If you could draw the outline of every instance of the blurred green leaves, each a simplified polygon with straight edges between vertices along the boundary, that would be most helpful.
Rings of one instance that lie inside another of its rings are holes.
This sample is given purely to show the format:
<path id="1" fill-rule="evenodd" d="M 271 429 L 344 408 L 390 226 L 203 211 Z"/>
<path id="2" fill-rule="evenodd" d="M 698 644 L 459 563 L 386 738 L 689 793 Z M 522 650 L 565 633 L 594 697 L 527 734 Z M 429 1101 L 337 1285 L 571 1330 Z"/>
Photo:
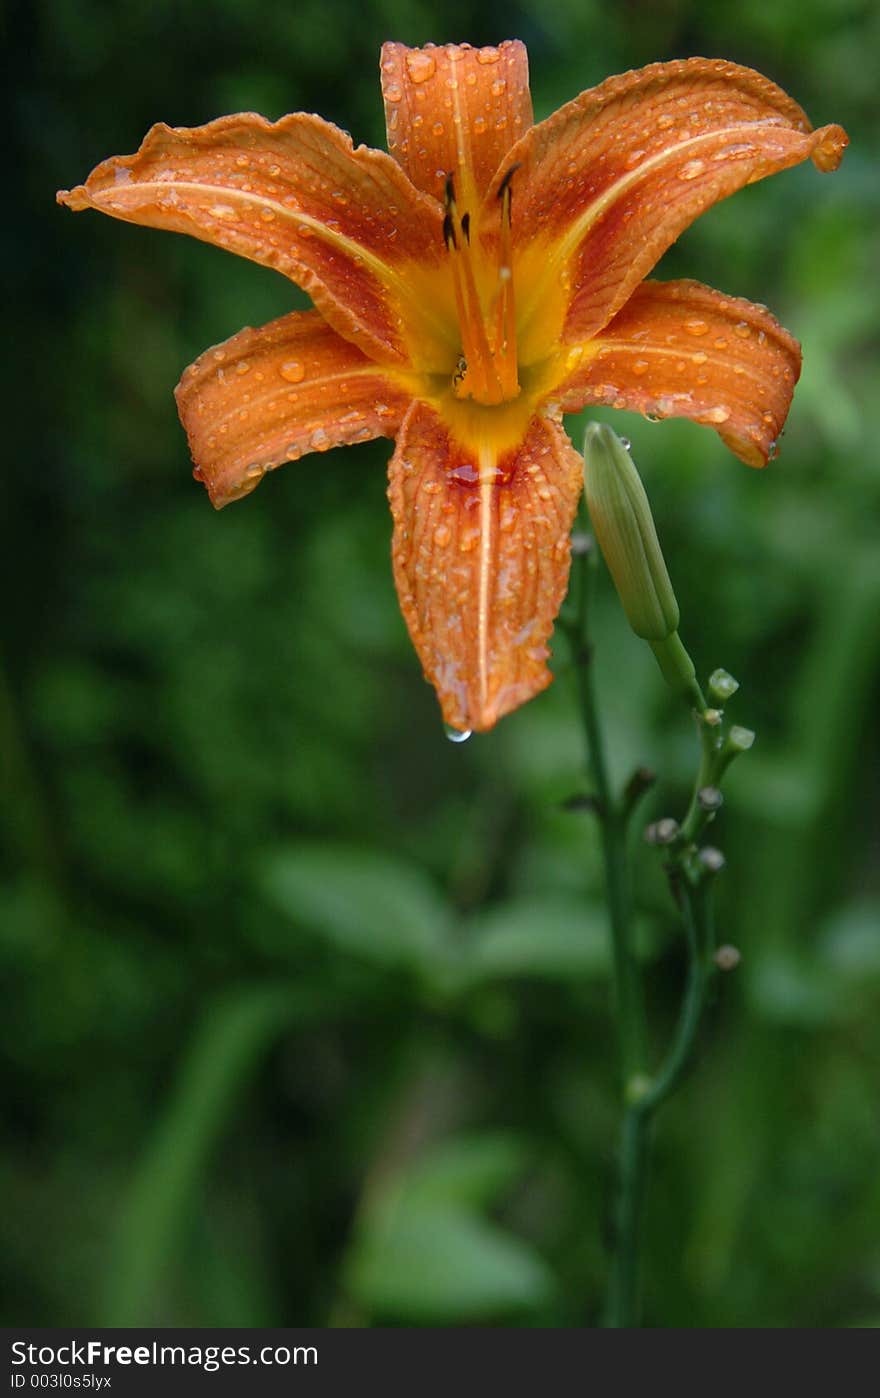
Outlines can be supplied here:
<path id="1" fill-rule="evenodd" d="M 434 1147 L 412 1168 L 402 1173 L 367 1211 L 359 1228 L 348 1269 L 347 1284 L 353 1300 L 375 1317 L 391 1316 L 410 1324 L 477 1323 L 495 1317 L 509 1318 L 542 1307 L 552 1296 L 554 1284 L 550 1273 L 534 1249 L 486 1217 L 485 1211 L 521 1175 L 524 1162 L 522 1146 L 513 1138 L 474 1134 Z"/>

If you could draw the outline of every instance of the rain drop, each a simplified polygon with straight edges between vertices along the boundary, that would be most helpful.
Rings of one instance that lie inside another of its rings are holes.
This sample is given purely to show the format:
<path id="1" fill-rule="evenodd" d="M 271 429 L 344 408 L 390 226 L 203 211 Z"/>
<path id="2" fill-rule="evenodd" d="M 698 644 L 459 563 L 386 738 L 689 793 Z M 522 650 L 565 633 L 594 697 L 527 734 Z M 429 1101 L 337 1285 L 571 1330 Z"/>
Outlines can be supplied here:
<path id="1" fill-rule="evenodd" d="M 700 176 L 703 172 L 705 168 L 705 163 L 701 160 L 693 160 L 686 163 L 678 172 L 678 179 L 685 181 L 690 181 Z"/>
<path id="2" fill-rule="evenodd" d="M 406 54 L 406 67 L 411 81 L 417 85 L 430 79 L 435 73 L 436 65 L 434 57 L 428 53 L 415 50 Z"/>
<path id="3" fill-rule="evenodd" d="M 631 441 L 626 437 L 621 436 L 619 439 L 621 444 L 628 453 L 631 449 Z"/>
<path id="4" fill-rule="evenodd" d="M 279 371 L 282 377 L 289 382 L 294 383 L 298 383 L 302 382 L 305 376 L 305 369 L 303 365 L 300 361 L 292 360 L 282 364 Z"/>
<path id="5" fill-rule="evenodd" d="M 494 47 L 487 47 L 477 50 L 476 58 L 478 62 L 485 65 L 492 64 L 498 61 L 500 57 L 500 53 L 498 49 Z"/>
<path id="6" fill-rule="evenodd" d="M 472 735 L 472 730 L 461 730 L 456 728 L 451 725 L 444 725 L 445 736 L 451 743 L 460 744 L 466 742 Z"/>

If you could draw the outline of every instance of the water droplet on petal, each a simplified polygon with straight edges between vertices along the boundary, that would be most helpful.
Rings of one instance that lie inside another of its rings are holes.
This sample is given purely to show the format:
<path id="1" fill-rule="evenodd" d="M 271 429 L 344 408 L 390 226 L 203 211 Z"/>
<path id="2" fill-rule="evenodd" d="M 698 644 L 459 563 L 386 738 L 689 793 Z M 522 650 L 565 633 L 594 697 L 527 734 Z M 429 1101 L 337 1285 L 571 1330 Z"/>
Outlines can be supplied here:
<path id="1" fill-rule="evenodd" d="M 430 54 L 416 50 L 407 53 L 405 59 L 407 71 L 412 82 L 416 84 L 422 83 L 428 80 L 434 75 L 436 68 L 435 58 Z"/>
<path id="2" fill-rule="evenodd" d="M 700 176 L 703 172 L 705 168 L 705 162 L 701 160 L 693 160 L 686 163 L 678 172 L 678 179 L 685 181 L 690 181 Z"/>
<path id="3" fill-rule="evenodd" d="M 442 524 L 436 527 L 433 534 L 433 538 L 436 545 L 441 548 L 445 548 L 449 544 L 451 537 L 451 531 L 448 525 Z"/>
<path id="4" fill-rule="evenodd" d="M 734 328 L 735 333 L 742 338 L 747 338 L 750 334 L 750 328 L 747 322 L 740 320 Z"/>
<path id="5" fill-rule="evenodd" d="M 685 328 L 690 335 L 697 336 L 701 336 L 708 333 L 709 327 L 705 320 L 697 318 L 691 318 L 684 322 Z"/>
<path id="6" fill-rule="evenodd" d="M 385 100 L 392 103 L 396 103 L 400 101 L 403 95 L 401 87 L 397 83 L 393 83 L 386 86 L 384 92 Z"/>
<path id="7" fill-rule="evenodd" d="M 715 424 L 721 424 L 728 420 L 730 413 L 728 409 L 722 406 L 718 406 L 706 411 L 702 416 L 702 420 Z"/>
<path id="8" fill-rule="evenodd" d="M 472 730 L 461 730 L 449 725 L 444 725 L 445 736 L 451 743 L 460 744 L 468 740 L 472 735 Z"/>
<path id="9" fill-rule="evenodd" d="M 292 360 L 282 364 L 279 371 L 282 377 L 289 382 L 294 383 L 298 383 L 302 382 L 305 376 L 305 369 L 303 365 L 300 361 Z"/>
<path id="10" fill-rule="evenodd" d="M 500 53 L 498 49 L 494 47 L 485 47 L 478 50 L 476 56 L 478 62 L 485 65 L 492 64 L 498 61 L 500 57 Z"/>
<path id="11" fill-rule="evenodd" d="M 619 439 L 621 444 L 627 451 L 631 451 L 631 441 L 626 437 L 621 436 Z"/>

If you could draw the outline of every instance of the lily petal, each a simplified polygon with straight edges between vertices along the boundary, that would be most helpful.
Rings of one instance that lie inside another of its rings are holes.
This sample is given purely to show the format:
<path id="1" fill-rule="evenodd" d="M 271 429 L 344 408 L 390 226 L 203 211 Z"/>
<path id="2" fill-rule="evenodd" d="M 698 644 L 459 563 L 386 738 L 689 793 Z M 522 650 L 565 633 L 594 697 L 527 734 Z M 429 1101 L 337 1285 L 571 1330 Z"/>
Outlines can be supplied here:
<path id="1" fill-rule="evenodd" d="M 442 197 L 447 176 L 452 175 L 461 210 L 472 211 L 481 203 L 496 171 L 513 143 L 533 125 L 526 48 L 520 41 L 505 41 L 497 47 L 474 48 L 466 44 L 409 48 L 399 43 L 385 43 L 381 55 L 381 74 L 389 150 L 417 187 L 438 198 Z"/>
<path id="2" fill-rule="evenodd" d="M 58 194 L 58 200 L 75 210 L 91 207 L 122 220 L 186 233 L 278 270 L 304 288 L 333 327 L 378 360 L 404 363 L 409 356 L 399 327 L 404 309 L 411 335 L 419 334 L 428 311 L 407 289 L 404 269 L 410 264 L 436 265 L 442 256 L 442 217 L 439 205 L 414 189 L 390 155 L 363 147 L 353 148 L 349 135 L 314 114 L 292 114 L 273 124 L 256 114 L 225 116 L 197 129 L 154 125 L 135 155 L 108 159 L 94 169 L 84 185 Z"/>
<path id="3" fill-rule="evenodd" d="M 582 360 L 561 390 L 563 409 L 574 412 L 591 403 L 601 403 L 660 417 L 683 417 L 714 427 L 727 446 L 749 466 L 764 466 L 773 454 L 787 416 L 801 364 L 800 346 L 765 307 L 723 294 L 692 280 L 643 283 L 605 329 L 584 347 Z"/>
<path id="4" fill-rule="evenodd" d="M 848 142 L 842 127 L 832 125 L 813 131 L 805 114 L 780 88 L 752 70 L 724 61 L 697 58 L 654 65 L 611 79 L 586 92 L 535 127 L 504 158 L 521 166 L 514 181 L 514 242 L 535 272 L 520 318 L 541 314 L 549 292 L 563 281 L 567 289 L 562 334 L 566 341 L 583 341 L 604 327 L 675 239 L 700 213 L 745 185 L 811 158 L 821 171 L 834 170 Z M 494 184 L 499 185 L 506 171 L 500 167 Z"/>
<path id="5" fill-rule="evenodd" d="M 404 420 L 390 467 L 389 498 L 394 521 L 393 552 L 394 573 L 402 611 L 427 677 L 437 691 L 445 720 L 458 729 L 484 730 L 550 684 L 547 643 L 568 584 L 570 533 L 582 484 L 582 463 L 555 418 L 533 416 L 519 446 L 499 452 L 487 440 L 475 450 L 458 445 L 433 409 L 416 402 Z"/>
<path id="6" fill-rule="evenodd" d="M 288 314 L 259 329 L 248 328 L 206 352 L 187 369 L 175 391 L 179 413 L 188 436 L 197 478 L 203 480 L 217 509 L 253 491 L 266 472 L 308 453 L 396 433 L 410 401 L 408 396 L 382 369 L 327 325 L 316 311 Z"/>

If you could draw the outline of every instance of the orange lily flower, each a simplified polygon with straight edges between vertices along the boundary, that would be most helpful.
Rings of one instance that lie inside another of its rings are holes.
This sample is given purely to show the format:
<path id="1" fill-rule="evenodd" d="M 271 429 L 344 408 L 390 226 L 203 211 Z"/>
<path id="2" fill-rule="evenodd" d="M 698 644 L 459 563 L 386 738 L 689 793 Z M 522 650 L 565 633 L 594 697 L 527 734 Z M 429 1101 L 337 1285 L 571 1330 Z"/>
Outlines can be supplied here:
<path id="1" fill-rule="evenodd" d="M 813 130 L 802 110 L 767 78 L 730 62 L 700 59 L 657 64 L 607 80 L 533 126 L 525 47 L 515 40 L 492 48 L 383 46 L 381 72 L 390 154 L 354 145 L 347 134 L 313 114 L 292 114 L 273 124 L 254 114 L 226 116 L 194 130 L 155 125 L 135 155 L 104 160 L 78 188 L 57 196 L 74 211 L 89 207 L 126 221 L 184 232 L 276 269 L 308 291 L 316 307 L 240 333 L 200 357 L 185 373 L 175 393 L 199 478 L 218 508 L 252 491 L 266 472 L 305 454 L 380 436 L 396 437 L 389 480 L 395 581 L 410 634 L 450 726 L 483 731 L 549 684 L 548 641 L 567 587 L 570 533 L 582 484 L 582 461 L 561 428 L 561 415 L 598 403 L 707 424 L 748 465 L 763 466 L 775 450 L 800 369 L 800 347 L 766 309 L 690 281 L 644 281 L 662 254 L 701 212 L 741 187 L 809 158 L 823 172 L 837 168 L 848 139 L 839 125 Z"/>

